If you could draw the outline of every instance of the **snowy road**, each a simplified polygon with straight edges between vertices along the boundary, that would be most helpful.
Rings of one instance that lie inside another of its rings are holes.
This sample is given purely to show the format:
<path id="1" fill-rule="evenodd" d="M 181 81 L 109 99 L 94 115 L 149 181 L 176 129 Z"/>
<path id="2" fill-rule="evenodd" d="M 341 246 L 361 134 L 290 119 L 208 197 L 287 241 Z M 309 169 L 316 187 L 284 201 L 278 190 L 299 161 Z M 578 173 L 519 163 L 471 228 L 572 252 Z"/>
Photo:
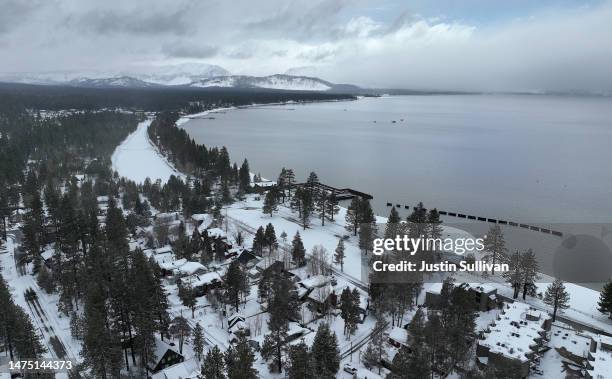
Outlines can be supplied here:
<path id="1" fill-rule="evenodd" d="M 171 175 L 183 177 L 184 175 L 175 170 L 171 164 L 159 153 L 149 140 L 147 132 L 148 127 L 151 123 L 151 120 L 147 120 L 140 123 L 135 131 L 126 138 L 115 150 L 111 158 L 113 170 L 117 171 L 119 175 L 125 177 L 138 183 L 143 183 L 148 176 L 153 181 L 159 179 L 165 184 Z"/>

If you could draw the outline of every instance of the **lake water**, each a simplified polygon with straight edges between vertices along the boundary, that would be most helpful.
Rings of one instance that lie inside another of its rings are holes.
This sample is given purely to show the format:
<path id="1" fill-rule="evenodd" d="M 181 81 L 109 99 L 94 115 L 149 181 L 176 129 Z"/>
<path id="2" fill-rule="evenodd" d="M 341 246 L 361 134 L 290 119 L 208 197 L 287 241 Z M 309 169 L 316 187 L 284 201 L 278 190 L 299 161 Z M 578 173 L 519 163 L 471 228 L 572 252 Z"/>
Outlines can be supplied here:
<path id="1" fill-rule="evenodd" d="M 404 96 L 361 99 L 357 101 L 316 103 L 301 105 L 267 106 L 233 110 L 214 114 L 215 119 L 197 119 L 182 125 L 197 142 L 210 146 L 227 146 L 233 160 L 240 162 L 247 157 L 252 171 L 260 172 L 264 177 L 275 179 L 283 166 L 293 168 L 301 181 L 312 171 L 316 171 L 321 181 L 339 187 L 350 187 L 373 195 L 375 210 L 384 216 L 388 213 L 387 202 L 412 205 L 422 200 L 426 207 L 525 222 L 609 222 L 612 218 L 612 100 L 608 98 L 529 96 L 460 95 L 456 96 Z"/>

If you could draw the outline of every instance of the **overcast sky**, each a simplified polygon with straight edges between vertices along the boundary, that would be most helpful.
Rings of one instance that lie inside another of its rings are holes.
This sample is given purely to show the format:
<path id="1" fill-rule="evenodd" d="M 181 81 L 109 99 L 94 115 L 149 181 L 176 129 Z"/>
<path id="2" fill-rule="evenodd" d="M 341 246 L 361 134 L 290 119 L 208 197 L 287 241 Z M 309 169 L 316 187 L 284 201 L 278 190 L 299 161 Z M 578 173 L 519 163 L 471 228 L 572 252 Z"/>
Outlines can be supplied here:
<path id="1" fill-rule="evenodd" d="M 485 0 L 459 1 L 453 0 L 379 1 L 357 0 L 271 0 L 265 1 L 243 0 L 144 0 L 140 1 L 114 0 L 95 1 L 79 0 L 0 0 L 0 72 L 74 70 L 125 70 L 133 67 L 188 62 L 217 64 L 236 74 L 263 75 L 288 72 L 315 75 L 331 81 L 380 87 L 483 90 L 569 90 L 612 91 L 612 1 L 532 0 L 495 1 Z"/>

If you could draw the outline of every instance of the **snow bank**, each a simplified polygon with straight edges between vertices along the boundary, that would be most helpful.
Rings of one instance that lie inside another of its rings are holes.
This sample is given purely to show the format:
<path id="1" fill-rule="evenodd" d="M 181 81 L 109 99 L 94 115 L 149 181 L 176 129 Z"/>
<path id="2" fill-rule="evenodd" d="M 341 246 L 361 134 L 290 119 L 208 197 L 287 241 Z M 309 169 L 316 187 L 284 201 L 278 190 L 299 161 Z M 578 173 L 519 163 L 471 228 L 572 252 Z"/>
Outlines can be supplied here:
<path id="1" fill-rule="evenodd" d="M 119 175 L 125 177 L 138 183 L 143 183 L 148 176 L 153 181 L 160 179 L 163 183 L 167 182 L 171 175 L 182 177 L 185 176 L 175 170 L 173 166 L 158 152 L 149 140 L 147 130 L 152 120 L 147 120 L 140 123 L 137 129 L 124 140 L 115 150 L 111 158 L 113 170 L 117 171 Z"/>

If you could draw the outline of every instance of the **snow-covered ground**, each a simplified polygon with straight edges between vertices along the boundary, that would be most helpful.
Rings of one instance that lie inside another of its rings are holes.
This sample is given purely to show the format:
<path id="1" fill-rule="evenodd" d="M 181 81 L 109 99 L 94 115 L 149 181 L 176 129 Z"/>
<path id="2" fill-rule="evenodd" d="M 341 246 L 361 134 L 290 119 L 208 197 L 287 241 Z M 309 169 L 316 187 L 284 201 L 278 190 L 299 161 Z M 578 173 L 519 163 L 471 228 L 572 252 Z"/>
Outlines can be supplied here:
<path id="1" fill-rule="evenodd" d="M 183 177 L 184 175 L 175 170 L 173 166 L 160 154 L 149 140 L 147 132 L 147 128 L 151 124 L 151 120 L 147 120 L 140 123 L 135 131 L 126 138 L 115 150 L 111 158 L 113 169 L 121 175 L 138 183 L 144 182 L 147 177 L 154 181 L 159 179 L 163 182 L 167 181 L 171 175 Z"/>
<path id="2" fill-rule="evenodd" d="M 26 273 L 20 273 L 15 263 L 15 253 L 16 247 L 14 234 L 9 231 L 7 242 L 7 252 L 0 255 L 0 270 L 4 279 L 7 283 L 11 292 L 14 302 L 28 313 L 34 326 L 41 337 L 41 341 L 48 351 L 44 354 L 45 358 L 59 358 L 51 341 L 52 338 L 57 338 L 65 351 L 66 355 L 63 359 L 70 359 L 74 362 L 80 359 L 81 344 L 71 336 L 70 327 L 70 319 L 57 312 L 58 294 L 47 295 L 36 283 L 36 277 L 28 272 L 31 267 L 25 267 Z M 38 299 L 33 302 L 27 302 L 24 295 L 27 289 L 31 289 L 36 292 Z M 58 373 L 55 378 L 67 378 L 67 373 Z"/>

